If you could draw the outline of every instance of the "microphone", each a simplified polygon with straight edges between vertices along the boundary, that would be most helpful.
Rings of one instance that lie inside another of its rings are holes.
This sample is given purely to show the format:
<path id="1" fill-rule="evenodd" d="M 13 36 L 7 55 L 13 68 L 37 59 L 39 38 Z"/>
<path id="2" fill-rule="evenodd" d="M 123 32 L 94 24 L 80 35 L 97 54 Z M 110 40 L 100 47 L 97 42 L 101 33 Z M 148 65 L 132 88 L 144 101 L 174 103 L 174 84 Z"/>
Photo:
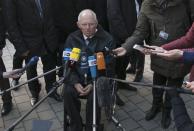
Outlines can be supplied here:
<path id="1" fill-rule="evenodd" d="M 71 67 L 71 68 L 75 66 L 75 64 L 79 59 L 81 50 L 78 48 L 73 48 L 71 53 L 70 54 L 69 67 Z"/>
<path id="2" fill-rule="evenodd" d="M 105 70 L 106 68 L 104 56 L 102 52 L 99 52 L 96 54 L 97 58 L 97 69 L 100 70 Z"/>
<path id="3" fill-rule="evenodd" d="M 88 59 L 89 66 L 90 68 L 91 76 L 93 79 L 93 125 L 92 123 L 93 127 L 92 125 L 93 131 L 96 131 L 96 80 L 95 80 L 97 76 L 96 67 L 96 60 L 95 56 L 89 56 Z"/>
<path id="4" fill-rule="evenodd" d="M 104 48 L 107 53 L 115 57 L 117 56 L 117 54 L 111 50 L 109 48 L 105 46 L 105 48 Z"/>
<path id="5" fill-rule="evenodd" d="M 63 59 L 65 62 L 69 60 L 70 59 L 70 55 L 72 50 L 71 48 L 65 48 L 65 50 L 63 52 Z"/>
<path id="6" fill-rule="evenodd" d="M 90 69 L 91 76 L 94 80 L 97 76 L 96 67 L 96 60 L 95 56 L 89 56 L 88 59 L 88 61 Z"/>
<path id="7" fill-rule="evenodd" d="M 73 48 L 70 54 L 70 50 L 68 49 L 67 53 L 69 50 L 70 57 L 69 55 L 69 60 L 67 64 L 68 66 L 67 65 L 67 69 L 64 70 L 64 74 L 63 75 L 65 79 L 69 76 L 71 69 L 74 68 L 76 63 L 79 59 L 81 50 L 78 48 Z M 68 57 L 65 57 L 67 58 L 63 58 L 66 59 L 68 60 Z"/>
<path id="8" fill-rule="evenodd" d="M 39 59 L 39 57 L 37 56 L 33 56 L 35 57 L 32 57 L 28 63 L 22 68 L 20 68 L 22 69 L 17 72 L 19 74 L 20 73 L 24 73 L 25 70 L 31 66 L 37 64 L 37 63 Z"/>
<path id="9" fill-rule="evenodd" d="M 107 74 L 105 74 L 106 72 L 105 73 L 106 67 L 105 60 L 103 52 L 98 52 L 97 54 L 96 52 L 97 62 L 97 66 L 98 72 L 99 74 L 97 75 L 102 76 Z"/>
<path id="10" fill-rule="evenodd" d="M 72 49 L 70 48 L 65 48 L 63 52 L 63 66 L 64 70 L 63 71 L 63 75 L 65 75 L 67 71 L 68 64 L 69 58 L 70 60 L 70 56 Z"/>
<path id="11" fill-rule="evenodd" d="M 89 68 L 88 63 L 88 57 L 86 52 L 81 52 L 81 53 L 80 57 L 81 55 L 80 61 L 81 59 L 80 65 L 81 71 L 84 75 L 84 85 L 87 85 L 87 76 Z"/>

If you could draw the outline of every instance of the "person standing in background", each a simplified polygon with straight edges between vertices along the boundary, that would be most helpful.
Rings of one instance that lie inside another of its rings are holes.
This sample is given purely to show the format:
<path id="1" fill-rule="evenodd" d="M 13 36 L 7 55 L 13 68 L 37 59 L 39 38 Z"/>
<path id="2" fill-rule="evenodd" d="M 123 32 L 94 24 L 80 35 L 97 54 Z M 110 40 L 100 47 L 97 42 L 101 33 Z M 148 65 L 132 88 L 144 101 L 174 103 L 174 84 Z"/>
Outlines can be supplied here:
<path id="1" fill-rule="evenodd" d="M 3 0 L 3 7 L 5 14 L 5 21 L 7 25 L 7 31 L 11 42 L 14 46 L 16 50 L 16 55 L 20 57 L 24 57 L 27 64 L 33 56 L 40 56 L 43 64 L 43 72 L 46 72 L 50 70 L 55 68 L 56 65 L 54 60 L 53 55 L 56 50 L 58 46 L 57 36 L 53 18 L 53 10 L 51 2 L 47 0 L 29 0 L 27 1 Z M 32 96 L 31 99 L 31 106 L 35 105 L 38 101 L 39 97 L 39 93 L 41 89 L 41 86 L 37 79 L 28 84 Z M 44 76 L 46 85 L 46 89 L 47 93 L 50 91 L 54 84 L 52 83 L 56 81 L 56 72 L 51 73 L 51 74 Z M 36 69 L 37 65 L 32 65 L 27 70 L 27 78 L 28 80 L 37 76 L 37 72 Z M 60 97 L 57 92 L 53 92 L 49 97 L 53 98 L 57 101 L 61 101 Z"/>
<path id="2" fill-rule="evenodd" d="M 122 46 L 114 50 L 115 54 L 116 52 L 118 56 L 123 56 L 128 52 L 132 51 L 134 45 L 146 39 L 146 43 L 150 45 L 156 46 L 160 46 L 172 41 L 184 35 L 187 31 L 191 25 L 190 19 L 194 12 L 187 12 L 189 6 L 193 6 L 189 8 L 194 9 L 194 0 L 189 0 L 188 7 L 185 3 L 185 1 L 179 0 L 174 1 L 170 0 L 145 0 L 143 1 L 135 31 L 133 32 L 132 36 L 128 37 L 125 42 Z M 190 68 L 184 68 L 183 64 L 179 62 L 174 62 L 165 60 L 155 55 L 151 55 L 151 68 L 154 72 L 153 77 L 153 85 L 160 85 L 176 87 L 181 87 L 184 76 L 188 73 Z M 150 110 L 146 114 L 145 119 L 148 121 L 154 118 L 161 109 L 162 107 L 162 115 L 161 126 L 165 129 L 169 127 L 171 122 L 171 117 L 170 113 L 172 108 L 170 101 L 170 97 L 166 92 L 164 103 L 163 98 L 164 90 L 160 89 L 152 88 L 153 99 L 152 106 Z"/>
<path id="3" fill-rule="evenodd" d="M 137 14 L 140 8 L 142 1 L 140 0 L 114 0 L 107 0 L 107 13 L 110 31 L 116 43 L 117 47 L 120 47 L 123 42 L 127 39 L 127 37 L 131 36 L 135 28 L 137 21 Z M 126 79 L 126 69 L 129 63 L 129 60 L 132 59 L 134 59 L 135 57 L 136 60 L 133 60 L 131 68 L 135 67 L 134 71 L 135 73 L 136 67 L 136 65 L 139 69 L 137 70 L 139 70 L 136 76 L 139 80 L 141 79 L 143 75 L 144 65 L 144 56 L 142 53 L 135 51 L 133 51 L 130 59 L 129 58 L 129 56 L 124 56 L 116 59 L 116 73 L 118 78 L 121 79 Z M 122 88 L 127 89 L 134 91 L 138 90 L 136 88 L 129 85 L 128 84 L 118 83 L 118 88 Z M 120 105 L 124 105 L 124 102 L 118 97 L 117 101 L 119 104 Z M 133 62 L 137 60 L 138 62 Z"/>
<path id="4" fill-rule="evenodd" d="M 2 58 L 3 51 L 2 53 L 3 47 L 4 47 L 6 43 L 5 42 L 5 27 L 3 15 L 2 2 L 2 0 L 0 0 L 0 88 L 2 91 L 10 88 L 9 80 L 6 78 L 5 80 L 3 77 L 3 71 L 4 73 L 6 71 Z M 12 101 L 11 92 L 5 92 L 2 96 L 3 105 L 1 111 L 1 115 L 4 116 L 6 115 L 11 111 L 12 107 Z"/>

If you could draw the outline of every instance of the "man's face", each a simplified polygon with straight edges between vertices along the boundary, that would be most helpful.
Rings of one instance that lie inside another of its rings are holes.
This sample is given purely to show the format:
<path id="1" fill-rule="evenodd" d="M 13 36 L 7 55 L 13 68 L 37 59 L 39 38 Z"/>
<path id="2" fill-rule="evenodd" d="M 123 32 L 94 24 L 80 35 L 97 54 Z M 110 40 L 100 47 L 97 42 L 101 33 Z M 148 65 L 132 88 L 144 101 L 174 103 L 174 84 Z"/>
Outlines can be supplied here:
<path id="1" fill-rule="evenodd" d="M 83 16 L 77 23 L 78 26 L 81 31 L 85 36 L 90 37 L 94 35 L 96 31 L 97 25 L 97 21 L 91 16 Z"/>

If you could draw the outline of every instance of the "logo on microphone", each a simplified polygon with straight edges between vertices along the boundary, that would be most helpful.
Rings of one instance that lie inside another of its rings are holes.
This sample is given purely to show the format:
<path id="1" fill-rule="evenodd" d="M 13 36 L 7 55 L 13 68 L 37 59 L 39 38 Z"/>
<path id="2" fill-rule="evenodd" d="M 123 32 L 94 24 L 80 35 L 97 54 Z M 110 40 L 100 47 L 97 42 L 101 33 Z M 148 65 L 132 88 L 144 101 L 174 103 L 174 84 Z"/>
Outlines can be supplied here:
<path id="1" fill-rule="evenodd" d="M 96 59 L 92 59 L 94 60 L 89 60 L 88 62 L 90 67 L 91 66 L 95 66 L 96 64 Z"/>
<path id="2" fill-rule="evenodd" d="M 82 62 L 87 62 L 87 57 L 86 56 L 82 56 L 81 59 Z"/>
<path id="3" fill-rule="evenodd" d="M 73 49 L 69 48 L 66 48 L 63 52 L 63 56 L 64 60 L 67 60 L 68 61 L 70 57 L 71 51 Z"/>

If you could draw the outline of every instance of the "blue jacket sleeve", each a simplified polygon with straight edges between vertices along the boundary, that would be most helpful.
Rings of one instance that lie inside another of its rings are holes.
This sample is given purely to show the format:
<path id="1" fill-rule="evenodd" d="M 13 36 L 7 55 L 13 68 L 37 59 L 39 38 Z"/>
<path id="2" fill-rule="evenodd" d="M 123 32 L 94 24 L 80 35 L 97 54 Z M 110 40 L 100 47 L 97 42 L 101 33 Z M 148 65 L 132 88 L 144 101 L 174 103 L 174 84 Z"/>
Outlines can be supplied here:
<path id="1" fill-rule="evenodd" d="M 183 55 L 183 62 L 186 63 L 190 63 L 194 64 L 194 52 L 184 52 Z"/>
<path id="2" fill-rule="evenodd" d="M 173 109 L 174 119 L 177 130 L 178 131 L 194 131 L 194 125 L 191 120 L 188 114 L 184 103 L 181 97 L 173 97 L 171 100 L 172 105 Z"/>

